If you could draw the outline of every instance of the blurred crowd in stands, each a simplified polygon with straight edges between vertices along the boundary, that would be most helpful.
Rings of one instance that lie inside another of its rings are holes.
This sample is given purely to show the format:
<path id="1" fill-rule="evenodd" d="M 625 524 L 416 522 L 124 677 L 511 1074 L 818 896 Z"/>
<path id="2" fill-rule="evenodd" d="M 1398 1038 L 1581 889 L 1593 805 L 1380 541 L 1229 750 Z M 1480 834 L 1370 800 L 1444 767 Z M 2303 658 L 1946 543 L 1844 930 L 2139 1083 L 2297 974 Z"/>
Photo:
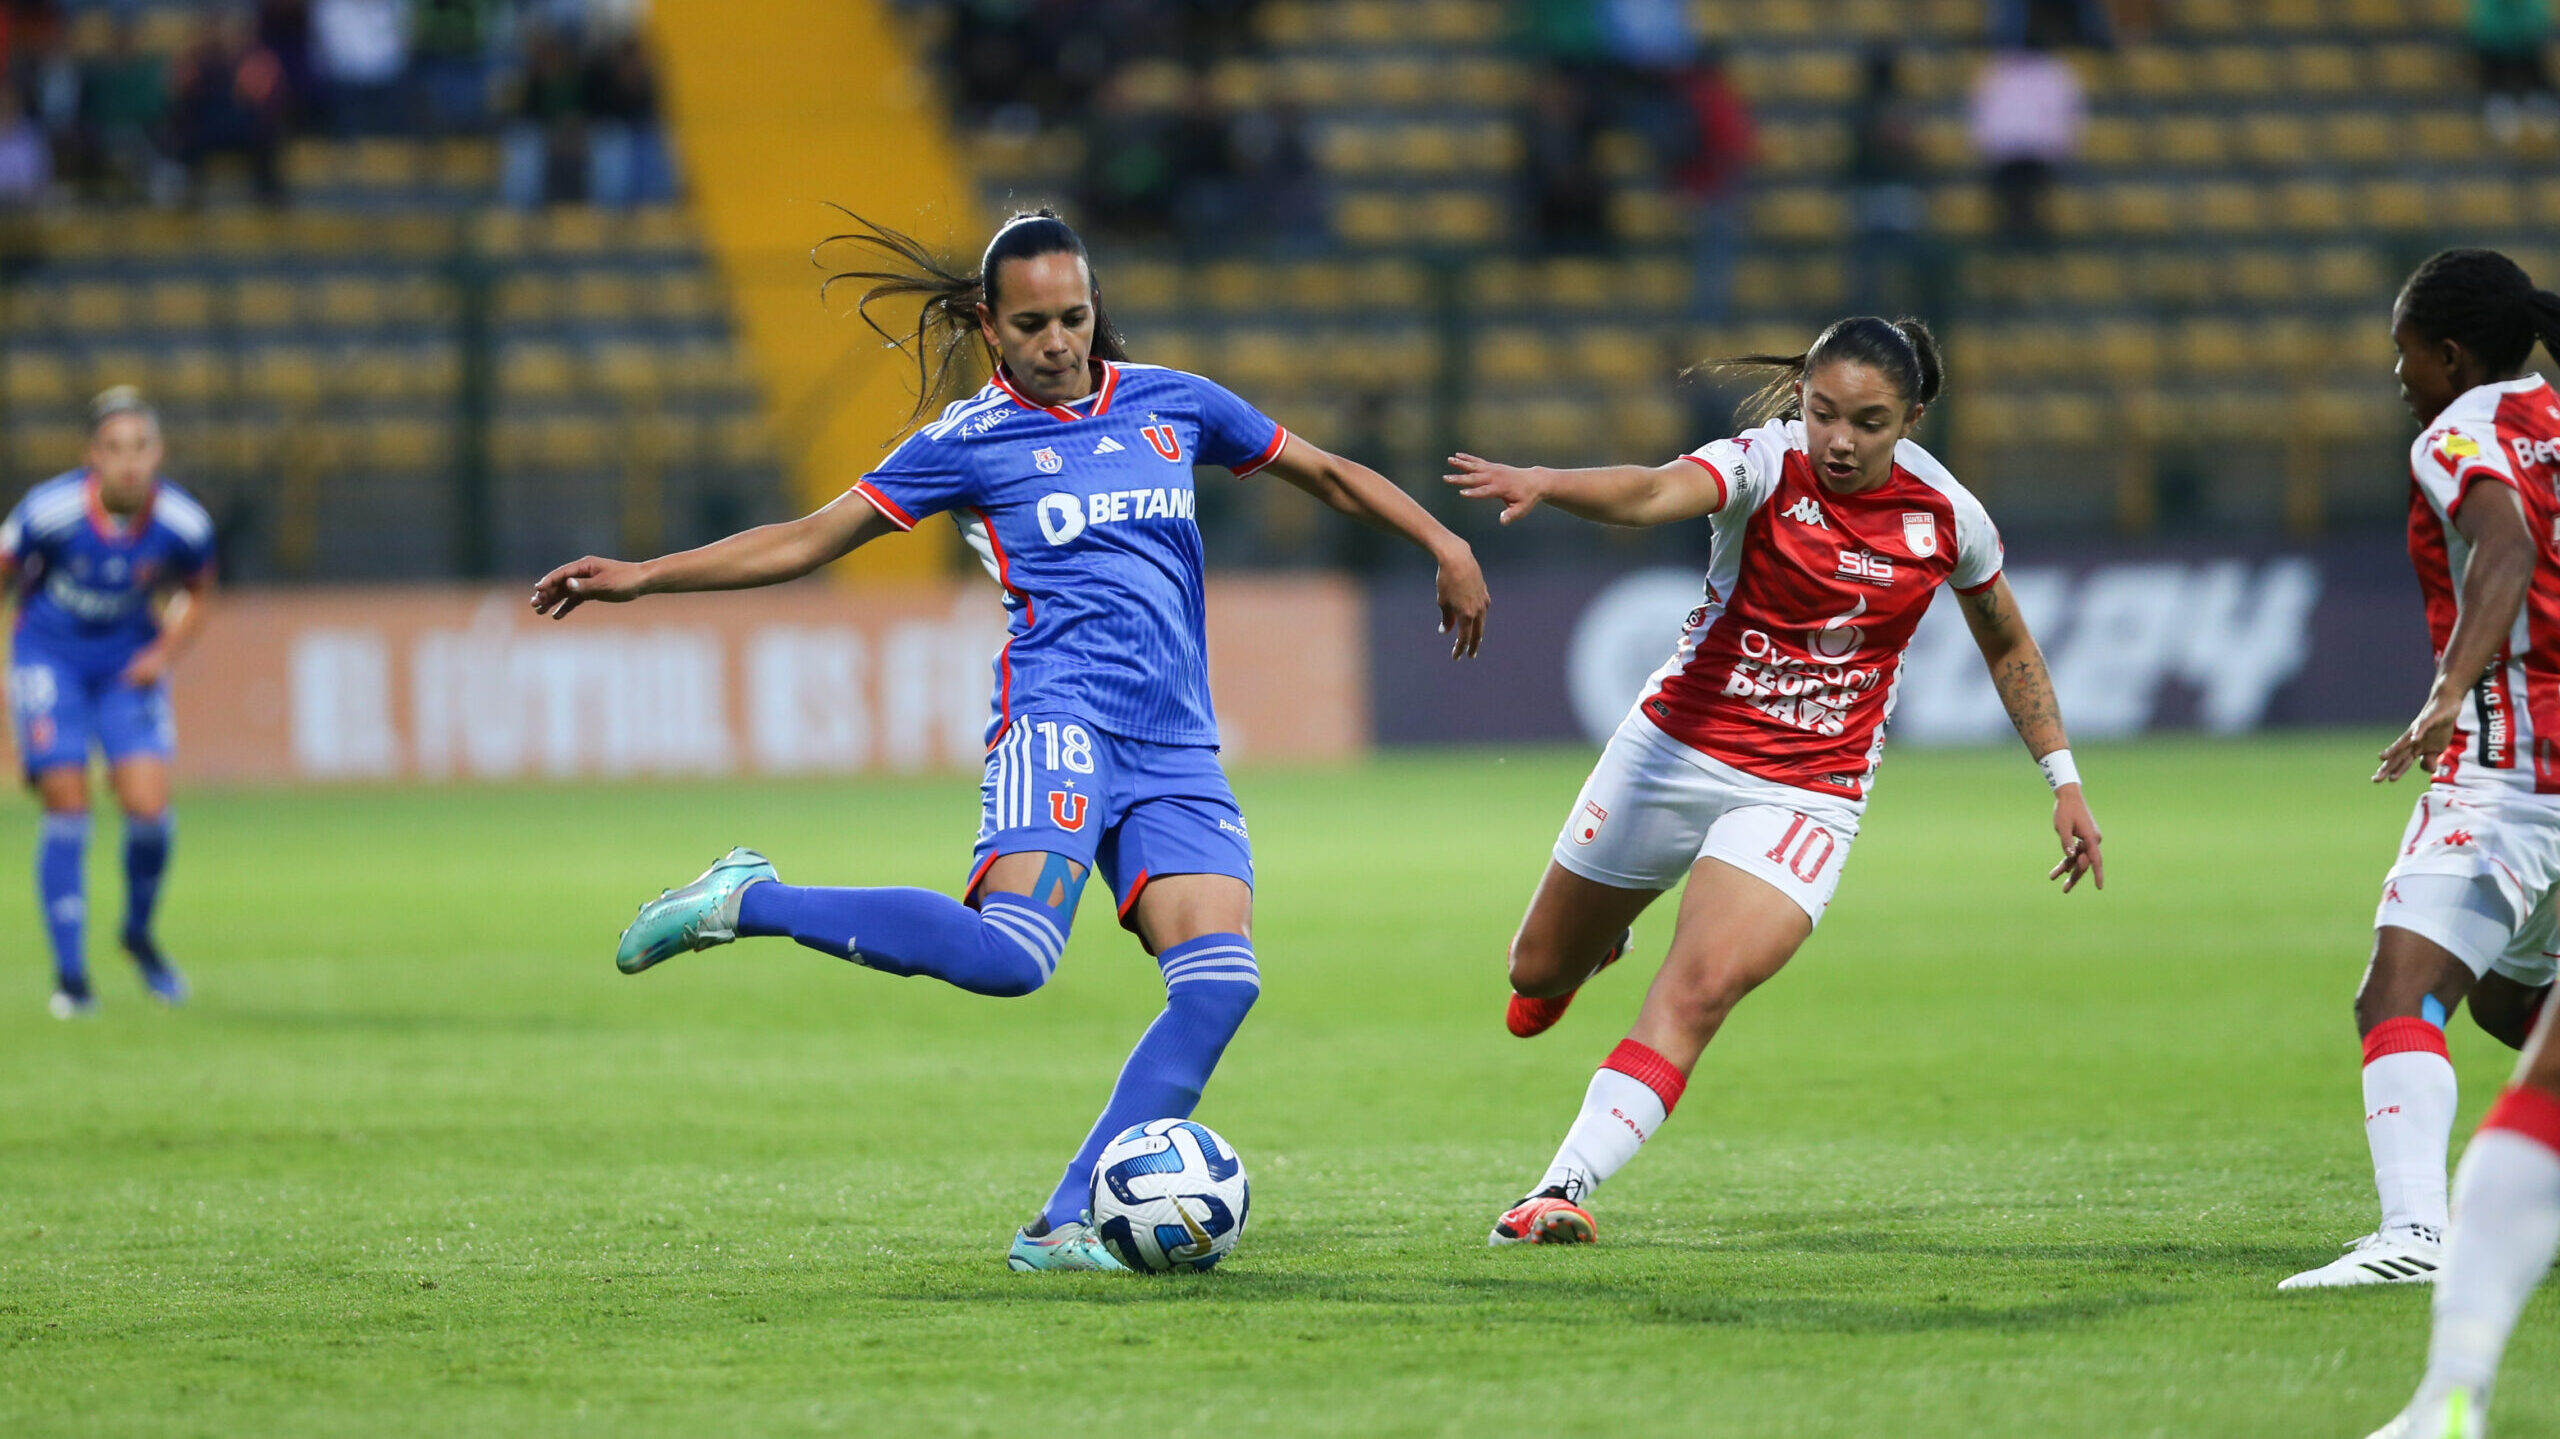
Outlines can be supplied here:
<path id="1" fill-rule="evenodd" d="M 568 202 L 620 206 L 667 201 L 676 183 L 660 121 L 656 78 L 639 30 L 642 0 L 266 0 L 186 4 L 187 38 L 173 50 L 151 48 L 139 6 L 67 7 L 62 0 L 0 0 L 0 207 L 24 207 L 66 198 L 109 204 L 199 204 L 226 167 L 237 172 L 247 193 L 270 205 L 288 198 L 283 148 L 294 137 L 494 138 L 500 197 L 519 207 Z"/>

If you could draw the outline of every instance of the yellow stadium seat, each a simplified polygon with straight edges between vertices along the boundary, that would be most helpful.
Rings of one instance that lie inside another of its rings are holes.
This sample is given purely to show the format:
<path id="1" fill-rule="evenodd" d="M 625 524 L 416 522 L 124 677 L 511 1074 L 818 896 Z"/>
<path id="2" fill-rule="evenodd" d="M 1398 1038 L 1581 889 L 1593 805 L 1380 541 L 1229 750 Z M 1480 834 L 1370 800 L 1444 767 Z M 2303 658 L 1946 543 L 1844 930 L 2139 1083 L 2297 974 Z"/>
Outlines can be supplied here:
<path id="1" fill-rule="evenodd" d="M 498 367 L 500 389 L 511 399 L 556 397 L 567 394 L 577 385 L 577 366 L 568 351 L 558 344 L 536 341 L 516 341 L 503 346 Z"/>
<path id="2" fill-rule="evenodd" d="M 2302 116 L 2290 112 L 2264 111 L 2248 115 L 2240 125 L 2240 153 L 2253 163 L 2273 168 L 2294 169 L 2304 164 L 2311 154 L 2310 125 Z"/>
<path id="3" fill-rule="evenodd" d="M 1656 344 L 1641 331 L 1612 326 L 1583 329 L 1575 333 L 1563 360 L 1577 380 L 1596 381 L 1610 388 L 1640 386 L 1657 380 L 1664 371 Z"/>
<path id="4" fill-rule="evenodd" d="M 2213 181 L 2196 186 L 2191 193 L 2194 222 L 2207 231 L 2224 234 L 2249 234 L 2263 228 L 2266 218 L 2262 205 L 2263 189 L 2254 183 L 2231 181 Z"/>
<path id="5" fill-rule="evenodd" d="M 22 471 L 42 475 L 69 469 L 81 463 L 87 436 L 81 425 L 39 421 L 18 425 L 15 440 L 15 458 Z"/>
<path id="6" fill-rule="evenodd" d="M 2356 49 L 2331 43 L 2293 46 L 2288 55 L 2290 92 L 2307 95 L 2346 95 L 2362 91 L 2364 80 Z"/>
<path id="7" fill-rule="evenodd" d="M 2151 324 L 2135 321 L 2101 322 L 2093 328 L 2088 340 L 2088 350 L 2100 370 L 2118 381 L 2147 380 L 2157 372 L 2161 358 L 2158 332 Z"/>
<path id="8" fill-rule="evenodd" d="M 2133 95 L 2152 100 L 2172 99 L 2185 95 L 2195 83 L 2197 77 L 2189 52 L 2156 45 L 2134 44 L 2121 51 L 2120 69 L 2128 89 Z"/>
<path id="9" fill-rule="evenodd" d="M 2094 167 L 2120 167 L 2140 164 L 2148 157 L 2144 146 L 2145 126 L 2123 116 L 2092 115 L 2084 134 L 2081 163 Z M 1971 163 L 1971 148 L 1960 124 L 1950 119 L 1943 124 L 1948 138 L 1954 144 L 1951 152 L 1942 159 L 1930 145 L 1932 162 L 1950 166 Z"/>
<path id="10" fill-rule="evenodd" d="M 2409 42 L 2377 46 L 2373 55 L 2376 81 L 2382 90 L 2412 96 L 2430 96 L 2446 92 L 2463 81 L 2454 71 L 2454 57 L 2449 47 L 2430 42 Z"/>
<path id="11" fill-rule="evenodd" d="M 2414 146 L 2406 146 L 2427 159 L 2459 163 L 2467 162 L 2492 152 L 2491 144 L 2476 110 L 2466 106 L 2461 108 L 2433 109 L 2418 112 L 2410 129 L 2414 131 Z"/>
<path id="12" fill-rule="evenodd" d="M 2255 44 L 2213 46 L 2203 54 L 2203 68 L 2211 88 L 2222 95 L 2242 99 L 2256 98 L 2279 92 L 2280 80 L 2273 50 L 2268 46 Z"/>
<path id="13" fill-rule="evenodd" d="M 1785 69 L 1785 95 L 1792 100 L 1811 103 L 1842 104 L 1854 98 L 1861 80 L 1858 57 L 1849 50 L 1805 49 L 1790 54 Z"/>
<path id="14" fill-rule="evenodd" d="M 1126 261 L 1108 264 L 1102 278 L 1106 304 L 1115 309 L 1134 312 L 1167 310 L 1177 307 L 1182 292 L 1183 274 L 1178 267 L 1156 262 Z"/>
<path id="15" fill-rule="evenodd" d="M 232 316 L 238 325 L 253 328 L 283 328 L 296 322 L 299 309 L 297 288 L 289 281 L 267 278 L 250 278 L 242 281 L 233 289 L 231 297 Z"/>
<path id="16" fill-rule="evenodd" d="M 1430 285 L 1429 277 L 1418 266 L 1402 260 L 1378 259 L 1358 263 L 1347 271 L 1353 301 L 1358 304 L 1383 309 L 1417 309 L 1426 302 Z"/>
<path id="17" fill-rule="evenodd" d="M 2113 252 L 2105 250 L 2074 250 L 2063 256 L 2056 279 L 2056 288 L 2062 297 L 2076 303 L 2097 306 L 2115 305 L 2123 301 L 2127 289 L 2120 260 Z"/>
<path id="18" fill-rule="evenodd" d="M 2338 0 L 2336 18 L 2348 28 L 2361 31 L 2397 31 L 2409 24 L 2401 0 Z"/>
<path id="19" fill-rule="evenodd" d="M 2317 253 L 2309 267 L 2311 285 L 2317 294 L 2333 300 L 2370 301 L 2378 295 L 2387 296 L 2392 281 L 2384 273 L 2378 257 L 2372 250 L 2359 246 L 2328 248 Z"/>
<path id="20" fill-rule="evenodd" d="M 433 421 L 405 419 L 377 420 L 367 425 L 364 435 L 364 461 L 373 468 L 389 470 L 441 470 L 448 462 L 450 427 Z"/>
<path id="21" fill-rule="evenodd" d="M 1556 354 L 1549 336 L 1542 330 L 1516 326 L 1502 326 L 1485 331 L 1471 352 L 1474 379 L 1479 386 L 1534 386 L 1551 378 Z"/>
<path id="22" fill-rule="evenodd" d="M 1752 230 L 1763 240 L 1824 240 L 1838 236 L 1848 228 L 1845 201 L 1837 191 L 1827 188 L 1770 189 L 1758 193 L 1752 204 Z"/>
<path id="23" fill-rule="evenodd" d="M 1442 191 L 1426 195 L 1418 202 L 1415 229 L 1420 236 L 1438 244 L 1458 246 L 1479 246 L 1492 243 L 1503 234 L 1502 210 L 1493 197 L 1478 191 Z"/>
<path id="24" fill-rule="evenodd" d="M 123 283 L 102 281 L 80 281 L 66 287 L 62 315 L 67 328 L 75 332 L 120 331 L 127 323 L 131 288 Z"/>
<path id="25" fill-rule="evenodd" d="M 1415 107 L 1436 102 L 1442 97 L 1441 79 L 1432 66 L 1423 61 L 1398 57 L 1371 61 L 1360 67 L 1361 94 L 1371 104 L 1393 107 Z"/>
<path id="26" fill-rule="evenodd" d="M 1368 47 L 1390 45 L 1402 38 L 1402 7 L 1379 0 L 1335 0 L 1325 27 L 1328 37 L 1336 42 Z"/>
<path id="27" fill-rule="evenodd" d="M 337 275 L 323 279 L 314 286 L 303 306 L 304 312 L 327 325 L 342 328 L 366 327 L 381 323 L 385 313 L 381 285 L 374 277 L 366 275 Z"/>
<path id="28" fill-rule="evenodd" d="M 1350 275 L 1342 265 L 1320 262 L 1305 262 L 1260 272 L 1261 282 L 1276 287 L 1264 294 L 1263 302 L 1266 306 L 1277 300 L 1293 308 L 1322 313 L 1342 310 L 1352 303 L 1353 283 Z"/>
<path id="29" fill-rule="evenodd" d="M 2218 290 L 2217 265 L 2211 258 L 2194 252 L 2162 251 L 2142 255 L 2138 265 L 2137 291 L 2147 300 L 2156 304 L 2193 306 L 2211 303 Z"/>
<path id="30" fill-rule="evenodd" d="M 1614 234 L 1631 243 L 1656 245 L 1676 242 L 1688 234 L 1690 229 L 1686 204 L 1681 199 L 1652 187 L 1627 187 L 1614 192 L 1610 202 L 1610 224 Z"/>
<path id="31" fill-rule="evenodd" d="M 2523 220 L 2524 208 L 2517 190 L 2504 177 L 2456 180 L 2440 191 L 2440 220 L 2462 227 L 2483 230 L 2515 229 Z"/>
<path id="32" fill-rule="evenodd" d="M 242 375 L 251 393 L 269 400 L 302 406 L 319 402 L 328 388 L 328 368 L 315 351 L 303 346 L 269 345 L 249 351 Z"/>
<path id="33" fill-rule="evenodd" d="M 2218 34 L 2231 33 L 2242 28 L 2241 13 L 2237 0 L 2177 0 L 2172 7 L 2172 23 L 2183 32 L 2197 34 Z"/>
<path id="34" fill-rule="evenodd" d="M 1407 236 L 1406 210 L 1401 197 L 1391 193 L 1370 191 L 1342 195 L 1335 208 L 1334 229 L 1346 241 L 1357 244 L 1385 245 L 1401 243 Z"/>
<path id="35" fill-rule="evenodd" d="M 603 388 L 627 400 L 646 401 L 659 393 L 661 377 L 659 345 L 644 341 L 606 341 L 596 344 L 589 357 L 588 370 L 594 381 Z"/>
<path id="36" fill-rule="evenodd" d="M 12 348 L 0 364 L 0 386 L 4 386 L 12 411 L 11 424 L 24 423 L 24 411 L 73 406 L 78 397 L 72 369 L 60 351 Z"/>
<path id="37" fill-rule="evenodd" d="M 2314 133 L 2326 138 L 2328 158 L 2344 163 L 2364 165 L 2385 163 L 2399 157 L 2403 142 L 2396 133 L 2395 119 L 2380 112 L 2361 110 L 2329 113 Z"/>
<path id="38" fill-rule="evenodd" d="M 1316 148 L 1318 163 L 1329 173 L 1364 177 L 1384 168 L 1388 146 L 1385 127 L 1337 122 L 1322 128 Z"/>
<path id="39" fill-rule="evenodd" d="M 214 400 L 221 389 L 229 367 L 224 357 L 209 348 L 189 345 L 172 347 L 162 352 L 151 379 L 151 395 L 156 402 L 185 406 L 202 405 Z"/>
<path id="40" fill-rule="evenodd" d="M 2545 177 L 2531 183 L 2530 206 L 2535 224 L 2546 228 L 2560 228 L 2560 178 Z M 2528 268 L 2529 273 L 2539 278 L 2552 273 L 2549 262 L 2546 258 L 2543 263 Z"/>
<path id="41" fill-rule="evenodd" d="M 1283 386 L 1295 382 L 1305 362 L 1294 333 L 1281 330 L 1238 328 L 1226 334 L 1220 370 L 1237 387 Z"/>
<path id="42" fill-rule="evenodd" d="M 2157 125 L 2154 138 L 2156 157 L 2165 164 L 2198 169 L 2217 169 L 2228 163 L 2229 137 L 2219 118 L 2207 115 L 2190 114 L 2170 117 Z"/>
<path id="43" fill-rule="evenodd" d="M 2297 298 L 2301 287 L 2301 256 L 2292 250 L 2242 250 L 2228 257 L 2225 272 L 2229 293 L 2234 298 L 2256 303 L 2281 304 Z"/>
<path id="44" fill-rule="evenodd" d="M 2271 31 L 2291 33 L 2313 33 L 2323 29 L 2327 20 L 2321 0 L 2260 0 L 2257 17 L 2260 25 Z"/>
<path id="45" fill-rule="evenodd" d="M 1444 44 L 1462 44 L 1486 42 L 1499 38 L 1505 28 L 1501 5 L 1477 0 L 1424 0 L 1418 7 L 1418 32 L 1421 37 Z"/>
<path id="46" fill-rule="evenodd" d="M 1617 302 L 1617 267 L 1605 261 L 1582 259 L 1561 259 L 1547 262 L 1540 267 L 1534 280 L 1536 299 L 1550 307 L 1587 309 L 1613 307 Z"/>
<path id="47" fill-rule="evenodd" d="M 580 318 L 592 321 L 614 322 L 627 321 L 640 313 L 639 291 L 644 287 L 629 274 L 608 270 L 592 270 L 578 274 L 571 285 L 573 311 Z"/>
<path id="48" fill-rule="evenodd" d="M 1684 261 L 1673 259 L 1634 260 L 1621 271 L 1622 301 L 1656 313 L 1679 313 L 1689 305 L 1692 267 Z"/>
<path id="49" fill-rule="evenodd" d="M 2432 197 L 2427 186 L 2419 182 L 2396 179 L 2376 179 L 2359 186 L 2360 204 L 2359 212 L 2364 223 L 2385 229 L 2402 230 L 2424 230 L 2434 224 Z"/>
<path id="50" fill-rule="evenodd" d="M 2163 235 L 2173 232 L 2179 223 L 2177 193 L 2171 186 L 2147 182 L 2108 185 L 2103 192 L 2105 221 L 2114 229 L 2131 234 Z"/>
<path id="51" fill-rule="evenodd" d="M 147 291 L 143 311 L 150 326 L 158 332 L 190 332 L 204 329 L 210 325 L 213 313 L 213 293 L 210 286 L 201 280 L 173 279 L 152 282 Z"/>

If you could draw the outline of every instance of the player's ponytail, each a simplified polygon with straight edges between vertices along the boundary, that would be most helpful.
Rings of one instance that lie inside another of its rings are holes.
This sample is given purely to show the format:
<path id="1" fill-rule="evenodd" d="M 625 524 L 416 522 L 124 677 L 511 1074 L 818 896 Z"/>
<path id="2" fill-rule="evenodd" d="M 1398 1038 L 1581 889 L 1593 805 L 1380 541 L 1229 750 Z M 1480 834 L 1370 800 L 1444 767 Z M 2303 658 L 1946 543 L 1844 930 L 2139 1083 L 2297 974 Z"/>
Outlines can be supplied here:
<path id="1" fill-rule="evenodd" d="M 823 239 L 812 251 L 813 263 L 830 246 L 844 243 L 863 247 L 886 260 L 886 268 L 855 268 L 830 273 L 821 286 L 821 298 L 839 282 L 866 281 L 870 283 L 856 304 L 856 314 L 886 342 L 915 362 L 917 402 L 907 425 L 926 417 L 941 400 L 956 398 L 982 382 L 991 362 L 981 346 L 970 343 L 979 336 L 978 305 L 997 303 L 989 285 L 1005 261 L 1068 252 L 1091 263 L 1080 236 L 1052 211 L 1046 208 L 1014 214 L 994 235 L 977 269 L 965 272 L 915 239 L 846 210 L 856 229 Z M 1093 358 L 1120 361 L 1130 358 L 1102 303 L 1099 280 L 1095 280 Z M 912 300 L 918 305 L 916 319 L 896 334 L 870 312 L 875 302 Z"/>
<path id="2" fill-rule="evenodd" d="M 2560 358 L 2560 295 L 2537 289 L 2523 270 L 2505 254 L 2485 249 L 2450 249 L 2430 257 L 2411 274 L 2397 301 L 2397 319 L 2428 341 L 2452 340 L 2496 377 L 2521 372 L 2537 341 Z"/>
<path id="3" fill-rule="evenodd" d="M 1839 320 L 1823 331 L 1805 353 L 1796 355 L 1754 354 L 1704 361 L 1689 372 L 1769 371 L 1769 379 L 1737 408 L 1736 423 L 1747 428 L 1775 420 L 1801 418 L 1801 382 L 1814 367 L 1843 360 L 1868 365 L 1888 377 L 1907 406 L 1934 402 L 1944 389 L 1944 363 L 1937 340 L 1922 320 L 1911 317 L 1890 321 L 1870 315 Z"/>

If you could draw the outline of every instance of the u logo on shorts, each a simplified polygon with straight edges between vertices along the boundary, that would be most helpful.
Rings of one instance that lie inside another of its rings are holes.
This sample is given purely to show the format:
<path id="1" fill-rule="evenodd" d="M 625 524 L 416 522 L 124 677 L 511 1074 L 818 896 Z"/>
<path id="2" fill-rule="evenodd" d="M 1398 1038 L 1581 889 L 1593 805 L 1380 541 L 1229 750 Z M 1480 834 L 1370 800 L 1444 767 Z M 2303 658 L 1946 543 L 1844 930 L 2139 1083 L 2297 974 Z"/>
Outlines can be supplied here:
<path id="1" fill-rule="evenodd" d="M 1088 809 L 1088 796 L 1063 790 L 1051 790 L 1048 794 L 1052 818 L 1057 827 L 1070 832 L 1080 831 L 1084 824 Z"/>

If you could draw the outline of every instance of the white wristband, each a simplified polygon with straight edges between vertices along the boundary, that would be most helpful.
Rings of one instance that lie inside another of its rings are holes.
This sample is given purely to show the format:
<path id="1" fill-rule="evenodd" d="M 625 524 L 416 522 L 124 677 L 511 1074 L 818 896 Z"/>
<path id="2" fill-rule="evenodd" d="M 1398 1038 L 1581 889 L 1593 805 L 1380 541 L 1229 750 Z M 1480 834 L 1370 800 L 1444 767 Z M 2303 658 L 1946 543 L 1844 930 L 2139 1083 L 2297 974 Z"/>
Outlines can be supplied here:
<path id="1" fill-rule="evenodd" d="M 2037 760 L 2050 787 L 2056 791 L 2066 785 L 2080 783 L 2080 777 L 2070 750 L 2065 747 L 2048 753 Z"/>

